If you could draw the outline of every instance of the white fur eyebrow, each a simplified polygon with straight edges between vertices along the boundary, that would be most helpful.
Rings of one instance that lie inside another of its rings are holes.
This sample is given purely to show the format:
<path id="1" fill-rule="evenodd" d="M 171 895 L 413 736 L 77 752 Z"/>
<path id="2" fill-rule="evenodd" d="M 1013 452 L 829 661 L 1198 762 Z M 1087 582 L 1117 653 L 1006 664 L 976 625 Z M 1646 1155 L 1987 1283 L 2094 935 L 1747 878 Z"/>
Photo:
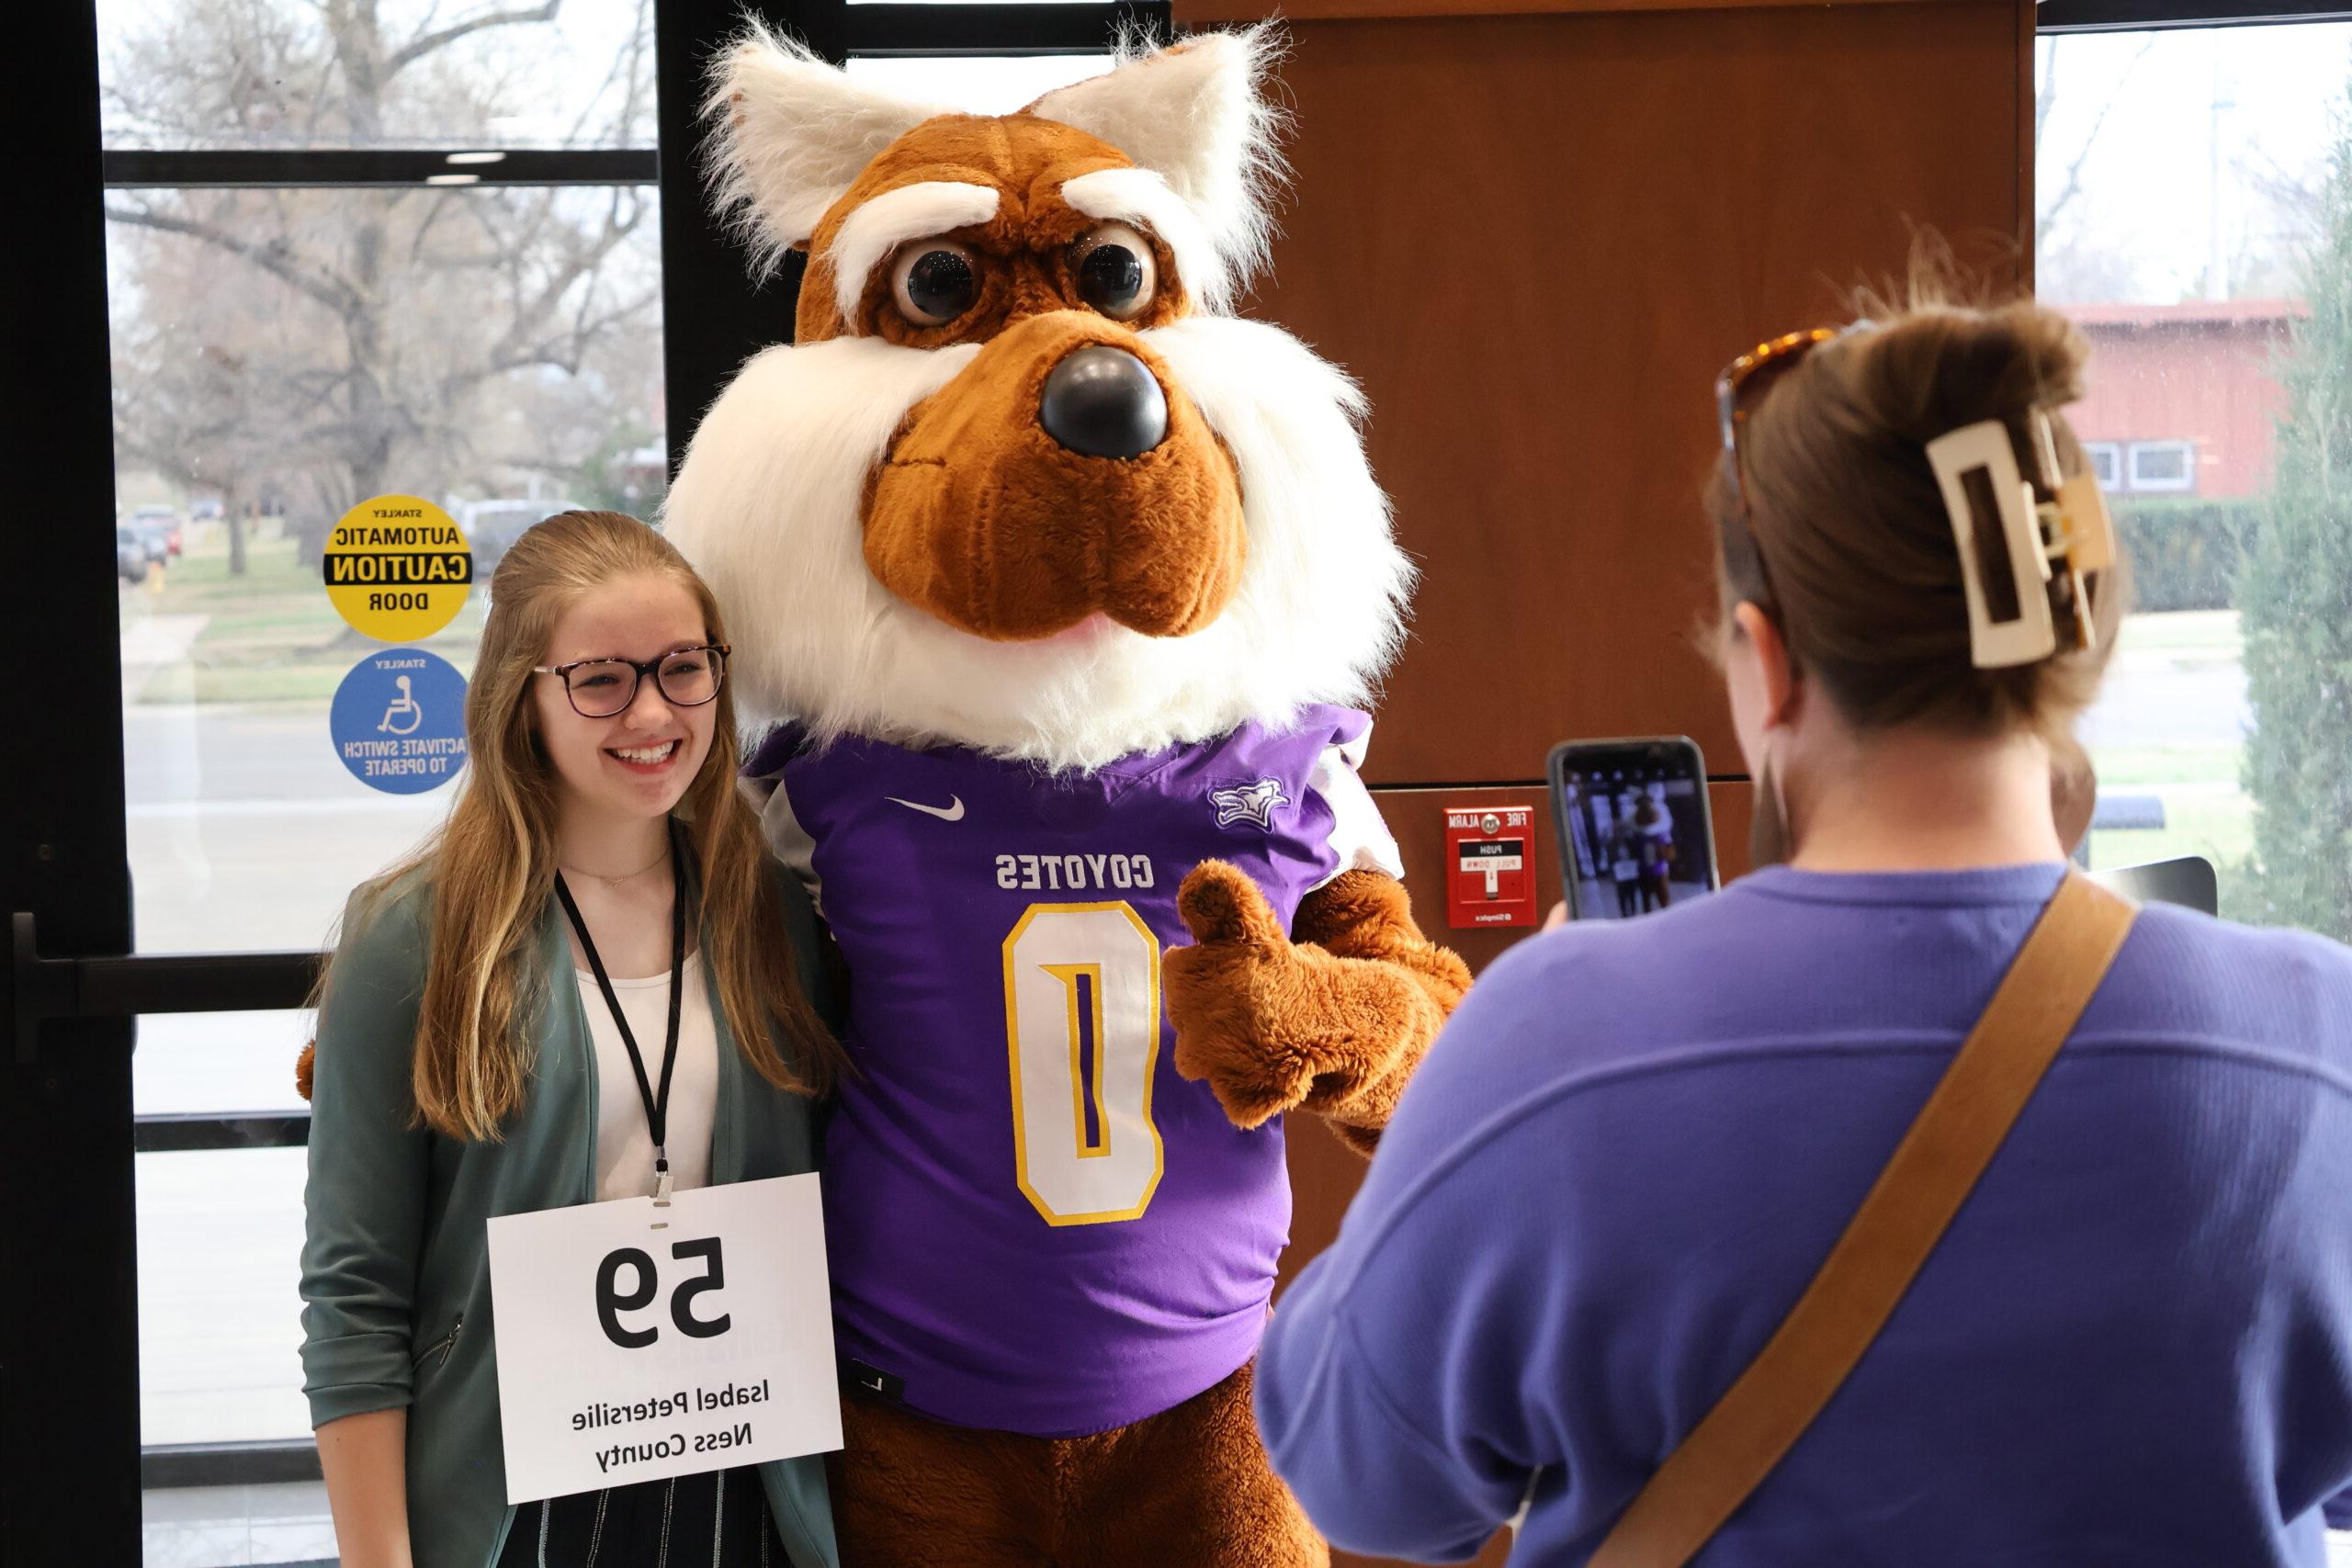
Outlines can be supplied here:
<path id="1" fill-rule="evenodd" d="M 961 182 L 930 181 L 901 186 L 876 196 L 847 215 L 826 254 L 833 269 L 836 301 L 843 323 L 852 325 L 872 269 L 907 242 L 990 220 L 997 213 L 1001 196 L 994 187 Z"/>
<path id="2" fill-rule="evenodd" d="M 1158 172 L 1135 166 L 1102 170 L 1069 179 L 1059 187 L 1062 199 L 1076 211 L 1098 220 L 1127 222 L 1149 229 L 1172 253 L 1180 277 L 1204 310 L 1221 313 L 1229 299 L 1230 277 L 1199 216 Z"/>

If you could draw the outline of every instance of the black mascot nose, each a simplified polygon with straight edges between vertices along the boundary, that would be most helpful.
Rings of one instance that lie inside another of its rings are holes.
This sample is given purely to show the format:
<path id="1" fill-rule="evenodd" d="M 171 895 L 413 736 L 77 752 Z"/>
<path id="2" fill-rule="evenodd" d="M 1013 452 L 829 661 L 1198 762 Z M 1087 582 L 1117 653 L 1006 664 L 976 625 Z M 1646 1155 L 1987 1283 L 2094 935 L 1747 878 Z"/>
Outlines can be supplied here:
<path id="1" fill-rule="evenodd" d="M 1137 357 L 1118 348 L 1097 344 L 1076 350 L 1064 358 L 1047 377 L 1041 396 L 1039 416 L 1044 428 L 1063 446 L 1084 456 L 1130 459 L 1154 449 L 1168 434 L 1168 412 L 1165 396 L 1155 377 Z"/>

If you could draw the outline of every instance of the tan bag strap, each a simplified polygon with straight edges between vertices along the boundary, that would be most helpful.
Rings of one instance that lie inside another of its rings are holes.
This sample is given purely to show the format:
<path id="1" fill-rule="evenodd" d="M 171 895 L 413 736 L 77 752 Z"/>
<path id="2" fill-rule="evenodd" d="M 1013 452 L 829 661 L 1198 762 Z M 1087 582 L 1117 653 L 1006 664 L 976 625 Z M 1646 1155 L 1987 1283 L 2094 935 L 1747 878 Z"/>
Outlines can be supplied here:
<path id="1" fill-rule="evenodd" d="M 2070 869 L 1984 1012 L 1806 1291 L 1757 1358 L 1639 1493 L 1589 1562 L 1589 1568 L 1679 1568 L 1697 1553 L 1799 1439 L 1871 1346 L 2005 1138 L 2090 1000 L 2125 940 L 2138 906 Z"/>

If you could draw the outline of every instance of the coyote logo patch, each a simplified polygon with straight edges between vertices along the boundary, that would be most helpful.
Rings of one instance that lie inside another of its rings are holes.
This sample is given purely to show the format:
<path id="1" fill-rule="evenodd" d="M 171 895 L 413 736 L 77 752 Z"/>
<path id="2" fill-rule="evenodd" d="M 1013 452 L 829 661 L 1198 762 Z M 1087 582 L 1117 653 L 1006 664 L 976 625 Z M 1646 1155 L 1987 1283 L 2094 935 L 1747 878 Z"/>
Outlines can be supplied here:
<path id="1" fill-rule="evenodd" d="M 1272 830 L 1272 813 L 1276 807 L 1289 803 L 1277 779 L 1262 778 L 1246 784 L 1213 790 L 1210 794 L 1211 802 L 1216 808 L 1216 824 L 1222 828 L 1246 819 L 1262 829 Z"/>

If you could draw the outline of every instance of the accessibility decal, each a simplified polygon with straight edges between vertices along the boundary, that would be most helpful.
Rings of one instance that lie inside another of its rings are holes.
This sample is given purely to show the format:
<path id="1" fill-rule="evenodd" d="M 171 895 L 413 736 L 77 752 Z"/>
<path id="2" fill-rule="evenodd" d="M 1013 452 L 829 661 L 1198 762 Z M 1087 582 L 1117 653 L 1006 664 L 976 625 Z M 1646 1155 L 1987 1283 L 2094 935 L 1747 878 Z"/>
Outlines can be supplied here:
<path id="1" fill-rule="evenodd" d="M 400 794 L 422 794 L 451 780 L 464 765 L 468 755 L 464 729 L 466 679 L 450 662 L 423 649 L 401 648 L 368 655 L 348 672 L 338 688 L 330 710 L 330 731 L 338 756 L 354 775 L 375 789 Z"/>
<path id="2" fill-rule="evenodd" d="M 427 638 L 448 625 L 465 603 L 472 581 L 473 557 L 460 529 L 443 509 L 415 496 L 384 495 L 363 502 L 345 513 L 329 536 L 322 559 L 322 574 L 332 604 L 348 624 L 368 637 L 402 643 Z"/>

